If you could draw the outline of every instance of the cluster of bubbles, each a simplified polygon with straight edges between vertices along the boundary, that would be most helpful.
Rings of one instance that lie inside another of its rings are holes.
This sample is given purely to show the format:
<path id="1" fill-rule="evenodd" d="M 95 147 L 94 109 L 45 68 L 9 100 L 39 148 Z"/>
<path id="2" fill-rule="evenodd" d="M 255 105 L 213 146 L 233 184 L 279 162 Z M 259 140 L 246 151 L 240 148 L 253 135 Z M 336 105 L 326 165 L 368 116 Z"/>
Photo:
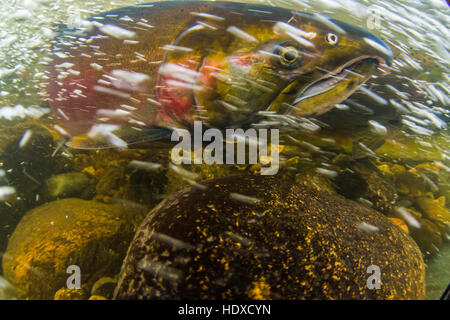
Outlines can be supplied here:
<path id="1" fill-rule="evenodd" d="M 51 47 L 51 40 L 55 38 L 58 24 L 65 24 L 69 26 L 78 26 L 83 19 L 97 13 L 130 4 L 127 0 L 106 1 L 50 0 L 1 0 L 0 4 L 2 8 L 0 16 L 0 107 L 20 104 L 27 106 L 39 104 L 40 98 L 39 93 L 45 76 L 43 72 Z M 147 2 L 136 0 L 136 3 Z"/>
<path id="2" fill-rule="evenodd" d="M 449 115 L 449 55 L 450 43 L 448 35 L 449 25 L 447 17 L 449 9 L 444 0 L 435 0 L 424 3 L 418 0 L 392 1 L 358 0 L 274 0 L 248 2 L 291 8 L 313 13 L 324 22 L 331 24 L 322 14 L 369 29 L 384 39 L 395 52 L 390 76 L 372 79 L 367 86 L 361 87 L 358 93 L 370 97 L 371 105 L 364 105 L 350 99 L 337 106 L 339 110 L 358 110 L 370 115 L 377 106 L 389 106 L 401 114 L 401 125 L 407 134 L 418 137 L 429 136 L 446 129 Z M 128 0 L 106 1 L 19 0 L 15 1 L 3 1 L 0 23 L 0 116 L 8 120 L 18 117 L 38 117 L 50 110 L 37 106 L 42 98 L 40 94 L 48 76 L 44 71 L 45 65 L 51 61 L 48 56 L 59 23 L 74 27 L 83 27 L 86 17 L 114 8 L 130 5 Z M 105 83 L 112 82 L 114 89 L 98 83 L 93 89 L 100 92 L 122 97 L 129 91 L 140 91 L 141 86 L 147 79 L 148 75 L 120 70 L 114 70 L 111 79 L 104 79 Z M 263 111 L 268 123 L 284 125 L 313 132 L 321 128 L 321 123 L 312 119 L 287 116 Z M 167 64 L 162 72 L 170 73 L 172 85 L 190 87 L 196 75 L 192 70 L 175 70 L 178 66 Z M 98 124 L 92 127 L 89 137 L 103 136 L 118 148 L 126 148 L 126 143 L 114 135 L 117 125 Z M 133 32 L 107 23 L 99 28 L 103 34 L 126 41 L 133 41 Z M 308 47 L 308 37 L 299 30 L 290 30 L 288 25 L 280 23 L 277 31 L 291 34 Z M 374 118 L 367 122 L 374 135 L 385 136 L 390 129 Z M 98 110 L 100 116 L 107 118 L 129 116 L 130 110 Z M 243 40 L 251 42 L 256 40 L 253 36 L 231 25 L 226 31 Z M 60 77 L 78 72 L 72 69 L 69 62 L 55 67 L 61 69 Z M 168 44 L 162 49 L 169 50 L 190 50 Z M 224 107 L 230 109 L 236 106 L 224 101 Z M 442 150 L 444 160 L 448 160 L 448 150 Z M 141 20 L 142 27 L 152 27 Z M 97 64 L 93 63 L 91 68 L 102 68 Z M 146 125 L 136 120 L 136 125 Z M 149 1 L 134 1 L 139 4 Z"/>

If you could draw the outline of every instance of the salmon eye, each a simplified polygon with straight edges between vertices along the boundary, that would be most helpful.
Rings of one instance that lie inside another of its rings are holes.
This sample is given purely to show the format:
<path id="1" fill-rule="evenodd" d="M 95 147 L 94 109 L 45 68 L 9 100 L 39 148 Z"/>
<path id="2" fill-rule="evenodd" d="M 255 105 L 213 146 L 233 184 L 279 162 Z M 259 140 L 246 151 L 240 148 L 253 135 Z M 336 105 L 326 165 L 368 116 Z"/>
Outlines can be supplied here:
<path id="1" fill-rule="evenodd" d="M 337 44 L 338 40 L 338 36 L 336 34 L 332 33 L 328 33 L 326 37 L 326 41 L 331 45 L 333 45 Z"/>
<path id="2" fill-rule="evenodd" d="M 289 46 L 284 46 L 278 45 L 275 50 L 275 54 L 278 56 L 278 63 L 283 67 L 290 69 L 294 69 L 299 67 L 302 61 L 302 54 L 296 47 L 288 45 Z"/>
<path id="3" fill-rule="evenodd" d="M 289 64 L 295 62 L 298 57 L 298 51 L 295 49 L 297 48 L 289 47 L 288 48 L 284 48 L 284 49 L 281 55 L 282 58 L 284 63 Z"/>

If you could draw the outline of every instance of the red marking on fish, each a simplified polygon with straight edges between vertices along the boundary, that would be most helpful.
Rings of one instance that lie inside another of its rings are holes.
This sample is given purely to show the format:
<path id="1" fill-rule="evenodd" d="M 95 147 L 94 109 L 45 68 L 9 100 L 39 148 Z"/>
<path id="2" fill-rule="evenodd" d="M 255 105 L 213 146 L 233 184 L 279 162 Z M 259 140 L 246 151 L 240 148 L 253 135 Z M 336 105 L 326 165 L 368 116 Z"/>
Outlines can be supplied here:
<path id="1" fill-rule="evenodd" d="M 176 74 L 161 74 L 158 86 L 159 87 L 156 91 L 156 98 L 161 103 L 161 107 L 158 113 L 166 120 L 170 120 L 174 118 L 178 120 L 184 119 L 192 108 L 195 102 L 193 88 L 197 79 L 193 78 L 193 82 L 186 82 L 176 77 Z M 188 61 L 174 63 L 184 69 L 196 72 L 198 62 L 191 60 L 186 60 Z"/>
<path id="2" fill-rule="evenodd" d="M 239 53 L 231 57 L 230 58 L 230 62 L 238 66 L 243 67 L 249 67 L 254 63 L 254 59 L 252 55 L 247 53 Z"/>
<path id="3" fill-rule="evenodd" d="M 186 88 L 176 84 L 180 81 L 175 78 L 168 76 L 163 76 L 160 84 L 161 88 L 160 89 L 157 96 L 158 100 L 162 105 L 160 112 L 165 118 L 169 117 L 169 114 L 175 116 L 176 118 L 180 118 L 188 112 L 192 108 L 194 101 L 192 93 L 192 89 L 188 87 L 188 84 L 186 84 Z"/>
<path id="4" fill-rule="evenodd" d="M 73 135 L 82 134 L 89 130 L 92 124 L 91 119 L 95 118 L 98 109 L 97 104 L 101 101 L 105 109 L 114 105 L 114 101 L 113 97 L 104 94 L 100 98 L 98 93 L 94 91 L 93 87 L 96 83 L 96 77 L 94 72 L 84 70 L 82 77 L 74 76 L 70 75 L 63 79 L 49 83 L 46 89 L 50 100 L 50 105 L 55 115 L 69 133 Z M 56 73 L 52 78 L 56 79 L 58 74 Z"/>
<path id="5" fill-rule="evenodd" d="M 202 66 L 199 71 L 199 75 L 197 83 L 201 85 L 206 89 L 214 89 L 215 85 L 217 81 L 217 75 L 222 69 L 224 65 L 224 63 L 210 59 L 205 59 Z"/>

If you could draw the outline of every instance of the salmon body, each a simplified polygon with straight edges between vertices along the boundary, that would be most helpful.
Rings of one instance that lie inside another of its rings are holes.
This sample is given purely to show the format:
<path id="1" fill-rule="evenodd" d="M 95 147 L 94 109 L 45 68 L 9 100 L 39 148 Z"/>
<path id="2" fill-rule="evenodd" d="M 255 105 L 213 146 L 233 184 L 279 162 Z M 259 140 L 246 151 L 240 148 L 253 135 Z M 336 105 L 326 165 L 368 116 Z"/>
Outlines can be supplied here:
<path id="1" fill-rule="evenodd" d="M 161 2 L 127 7 L 96 15 L 84 21 L 75 29 L 64 28 L 54 42 L 51 62 L 47 70 L 49 79 L 45 89 L 49 104 L 65 132 L 70 137 L 85 135 L 93 136 L 98 125 L 107 126 L 115 130 L 128 129 L 144 136 L 151 128 L 192 128 L 194 120 L 200 120 L 208 127 L 223 128 L 249 127 L 262 121 L 269 115 L 276 114 L 293 118 L 322 114 L 347 98 L 376 72 L 392 62 L 392 53 L 389 47 L 378 37 L 358 27 L 319 15 L 309 14 L 282 8 L 259 5 L 225 2 Z"/>

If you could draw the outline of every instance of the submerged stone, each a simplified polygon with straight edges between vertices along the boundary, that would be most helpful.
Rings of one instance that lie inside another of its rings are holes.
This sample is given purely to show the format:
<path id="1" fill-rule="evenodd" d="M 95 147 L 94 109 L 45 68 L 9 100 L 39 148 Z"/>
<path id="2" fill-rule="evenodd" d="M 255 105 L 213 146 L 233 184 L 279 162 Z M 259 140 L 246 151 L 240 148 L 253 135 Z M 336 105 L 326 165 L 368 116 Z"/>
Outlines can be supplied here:
<path id="1" fill-rule="evenodd" d="M 87 300 L 88 298 L 85 291 L 82 289 L 75 289 L 61 288 L 56 292 L 54 296 L 54 300 Z"/>
<path id="2" fill-rule="evenodd" d="M 442 232 L 440 228 L 433 222 L 427 219 L 423 218 L 418 220 L 421 228 L 415 228 L 411 227 L 410 230 L 411 237 L 414 239 L 424 254 L 427 255 L 437 253 L 441 247 L 443 243 L 442 236 Z"/>
<path id="3" fill-rule="evenodd" d="M 169 162 L 168 155 L 169 153 L 164 150 L 155 149 L 128 149 L 123 151 L 119 151 L 112 149 L 105 149 L 94 152 L 86 153 L 79 151 L 74 155 L 74 170 L 85 173 L 95 179 L 95 194 L 94 199 L 100 202 L 109 203 L 124 203 L 128 206 L 133 203 L 135 206 L 134 210 L 145 213 L 159 202 L 167 181 L 166 170 L 147 170 L 133 164 L 133 162 L 144 163 L 163 164 Z"/>
<path id="4" fill-rule="evenodd" d="M 108 299 L 111 299 L 113 295 L 114 290 L 117 284 L 117 280 L 113 278 L 109 277 L 103 277 L 94 283 L 91 290 L 91 296 L 99 296 L 104 297 Z"/>
<path id="5" fill-rule="evenodd" d="M 388 219 L 396 225 L 400 227 L 404 232 L 408 234 L 409 232 L 409 230 L 407 224 L 401 219 L 393 217 L 388 217 Z"/>
<path id="6" fill-rule="evenodd" d="M 87 199 L 93 195 L 94 191 L 94 187 L 93 180 L 86 175 L 82 173 L 78 172 L 70 172 L 53 176 L 47 180 L 45 185 L 46 195 L 49 199 L 53 199 L 71 197 L 79 197 Z"/>
<path id="7" fill-rule="evenodd" d="M 67 273 L 68 267 L 74 265 L 79 266 L 81 275 L 81 286 L 90 288 L 95 281 L 104 276 L 112 276 L 118 273 L 125 253 L 134 231 L 134 225 L 130 223 L 132 214 L 122 206 L 104 204 L 92 201 L 69 198 L 48 203 L 32 210 L 25 215 L 10 238 L 7 250 L 3 257 L 3 268 L 5 277 L 16 287 L 20 297 L 36 299 L 52 299 L 57 290 L 66 286 L 67 279 L 74 273 Z"/>
<path id="8" fill-rule="evenodd" d="M 385 177 L 383 175 L 379 169 L 369 162 L 363 162 L 362 161 L 343 166 L 345 169 L 341 171 L 335 180 L 339 193 L 350 199 L 356 199 L 360 198 L 368 200 L 376 210 L 385 213 L 389 211 L 397 200 L 398 196 L 393 184 Z"/>
<path id="9" fill-rule="evenodd" d="M 90 297 L 89 296 L 89 300 L 108 300 L 106 297 L 94 295 Z"/>
<path id="10" fill-rule="evenodd" d="M 173 194 L 150 212 L 138 230 L 130 247 L 122 268 L 115 294 L 115 299 L 353 299 L 422 299 L 425 295 L 425 271 L 421 253 L 415 242 L 402 230 L 376 211 L 339 195 L 307 186 L 290 183 L 276 177 L 240 176 L 201 182 L 206 188 L 190 188 Z M 371 271 L 378 266 L 380 271 L 380 290 L 369 286 Z"/>
<path id="11" fill-rule="evenodd" d="M 14 198 L 11 202 L 0 202 L 0 252 L 4 252 L 10 235 L 24 214 L 32 208 L 36 207 L 42 204 L 45 200 L 43 196 L 43 187 L 46 180 L 53 175 L 69 170 L 71 166 L 70 159 L 61 152 L 54 152 L 58 147 L 51 133 L 42 127 L 34 124 L 30 121 L 26 121 L 11 125 L 0 126 L 0 169 L 5 173 L 2 178 L 1 185 L 7 185 L 14 188 L 16 192 Z"/>
<path id="12" fill-rule="evenodd" d="M 450 222 L 450 214 L 449 210 L 445 206 L 445 197 L 442 196 L 437 199 L 434 199 L 426 197 L 417 198 L 417 202 L 422 211 L 430 218 L 434 220 L 449 224 Z"/>

